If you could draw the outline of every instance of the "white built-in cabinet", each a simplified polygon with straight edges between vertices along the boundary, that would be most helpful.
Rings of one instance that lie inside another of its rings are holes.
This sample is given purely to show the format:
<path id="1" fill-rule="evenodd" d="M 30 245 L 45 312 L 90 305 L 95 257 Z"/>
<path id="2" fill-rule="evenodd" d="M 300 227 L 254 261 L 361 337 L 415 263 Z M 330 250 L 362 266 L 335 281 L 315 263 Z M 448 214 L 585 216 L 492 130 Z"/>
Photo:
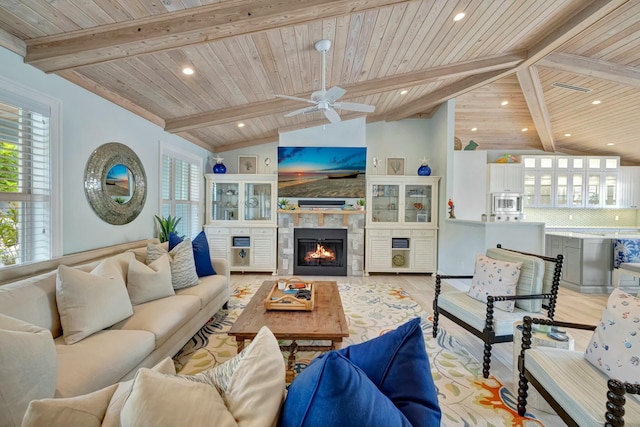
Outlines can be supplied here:
<path id="1" fill-rule="evenodd" d="M 365 258 L 365 276 L 372 272 L 436 273 L 437 235 L 438 187 L 439 177 L 380 176 L 367 178 Z"/>
<path id="2" fill-rule="evenodd" d="M 623 166 L 619 168 L 618 177 L 618 205 L 622 208 L 638 208 L 640 205 L 640 167 L 634 166 Z"/>
<path id="3" fill-rule="evenodd" d="M 228 259 L 231 271 L 270 271 L 276 274 L 277 204 L 276 199 L 277 175 L 233 174 L 206 174 L 205 178 L 206 190 L 205 223 L 204 228 L 213 257 Z"/>
<path id="4" fill-rule="evenodd" d="M 489 193 L 523 193 L 524 189 L 523 172 L 523 167 L 521 163 L 492 163 L 487 165 L 487 170 Z"/>

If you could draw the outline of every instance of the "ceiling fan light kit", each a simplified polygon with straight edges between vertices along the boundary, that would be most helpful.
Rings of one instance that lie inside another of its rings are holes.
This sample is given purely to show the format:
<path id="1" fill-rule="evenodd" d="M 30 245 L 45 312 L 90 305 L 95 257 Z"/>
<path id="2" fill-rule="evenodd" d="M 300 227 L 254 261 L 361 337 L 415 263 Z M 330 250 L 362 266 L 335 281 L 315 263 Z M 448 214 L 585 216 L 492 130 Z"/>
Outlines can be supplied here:
<path id="1" fill-rule="evenodd" d="M 307 99 L 286 95 L 275 95 L 276 97 L 308 103 L 313 105 L 295 110 L 285 114 L 285 117 L 291 117 L 301 114 L 308 114 L 318 112 L 323 112 L 326 118 L 332 123 L 341 122 L 340 116 L 336 111 L 336 109 L 367 113 L 375 111 L 375 106 L 366 104 L 346 102 L 335 102 L 347 92 L 338 86 L 334 86 L 327 90 L 326 87 L 326 52 L 331 48 L 331 41 L 324 39 L 316 42 L 314 46 L 316 50 L 322 54 L 322 89 L 318 91 L 312 92 L 311 99 Z"/>

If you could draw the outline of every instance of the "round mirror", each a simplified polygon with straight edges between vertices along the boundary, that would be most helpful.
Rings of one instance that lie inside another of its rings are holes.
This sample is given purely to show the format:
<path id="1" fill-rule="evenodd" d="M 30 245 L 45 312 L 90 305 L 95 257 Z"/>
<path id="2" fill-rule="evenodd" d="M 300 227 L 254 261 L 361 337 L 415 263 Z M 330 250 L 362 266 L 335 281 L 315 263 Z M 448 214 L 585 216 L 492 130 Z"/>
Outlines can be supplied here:
<path id="1" fill-rule="evenodd" d="M 86 165 L 85 172 L 85 193 L 90 205 L 98 216 L 108 223 L 118 225 L 126 224 L 134 220 L 142 210 L 146 197 L 146 178 L 144 169 L 137 155 L 128 146 L 118 143 L 107 143 L 97 148 L 91 155 Z"/>

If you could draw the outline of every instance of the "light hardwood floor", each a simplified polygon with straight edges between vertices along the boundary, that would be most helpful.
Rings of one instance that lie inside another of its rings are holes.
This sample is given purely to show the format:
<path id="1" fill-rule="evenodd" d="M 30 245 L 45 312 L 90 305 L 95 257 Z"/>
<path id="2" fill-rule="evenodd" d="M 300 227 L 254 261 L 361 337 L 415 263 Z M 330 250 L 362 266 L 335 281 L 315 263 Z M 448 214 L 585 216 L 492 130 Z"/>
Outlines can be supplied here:
<path id="1" fill-rule="evenodd" d="M 593 295 L 583 294 L 561 287 L 557 304 L 555 319 L 577 323 L 596 324 L 599 320 L 609 295 Z M 426 312 L 433 313 L 432 306 L 435 284 L 435 276 L 415 275 L 410 274 L 400 275 L 388 275 L 379 274 L 368 277 L 339 277 L 332 276 L 312 277 L 311 280 L 335 280 L 352 284 L 365 283 L 370 280 L 383 281 L 396 284 L 401 287 L 419 303 Z M 517 396 L 513 381 L 514 362 L 513 357 L 513 343 L 503 343 L 493 345 L 491 372 L 495 376 Z M 444 328 L 481 362 L 483 353 L 483 345 L 482 341 L 441 315 L 440 320 L 440 326 Z M 588 343 L 592 333 L 588 331 L 570 330 L 570 335 L 575 339 L 575 351 L 584 351 Z M 241 281 L 257 279 L 270 280 L 273 276 L 266 274 L 251 275 L 247 274 L 231 274 L 233 287 Z M 564 425 L 557 415 L 536 411 L 542 422 L 548 427 Z M 443 292 L 454 288 L 443 282 Z"/>

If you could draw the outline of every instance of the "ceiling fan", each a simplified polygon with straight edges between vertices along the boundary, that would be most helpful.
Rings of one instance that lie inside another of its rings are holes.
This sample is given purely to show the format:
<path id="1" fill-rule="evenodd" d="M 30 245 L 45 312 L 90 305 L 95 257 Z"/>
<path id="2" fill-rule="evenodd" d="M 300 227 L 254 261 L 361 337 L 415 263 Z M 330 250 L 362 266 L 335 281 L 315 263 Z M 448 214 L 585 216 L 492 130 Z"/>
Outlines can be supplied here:
<path id="1" fill-rule="evenodd" d="M 276 97 L 304 102 L 314 105 L 286 113 L 284 117 L 291 117 L 300 114 L 307 114 L 317 112 L 323 112 L 327 119 L 332 123 L 342 121 L 336 110 L 337 109 L 369 113 L 375 111 L 375 106 L 371 105 L 357 103 L 343 102 L 335 102 L 346 93 L 346 90 L 337 86 L 332 87 L 326 91 L 326 82 L 325 78 L 326 70 L 326 53 L 331 47 L 331 40 L 321 40 L 315 43 L 315 49 L 322 54 L 322 89 L 318 91 L 313 92 L 310 100 L 308 99 L 285 95 L 275 95 Z"/>

